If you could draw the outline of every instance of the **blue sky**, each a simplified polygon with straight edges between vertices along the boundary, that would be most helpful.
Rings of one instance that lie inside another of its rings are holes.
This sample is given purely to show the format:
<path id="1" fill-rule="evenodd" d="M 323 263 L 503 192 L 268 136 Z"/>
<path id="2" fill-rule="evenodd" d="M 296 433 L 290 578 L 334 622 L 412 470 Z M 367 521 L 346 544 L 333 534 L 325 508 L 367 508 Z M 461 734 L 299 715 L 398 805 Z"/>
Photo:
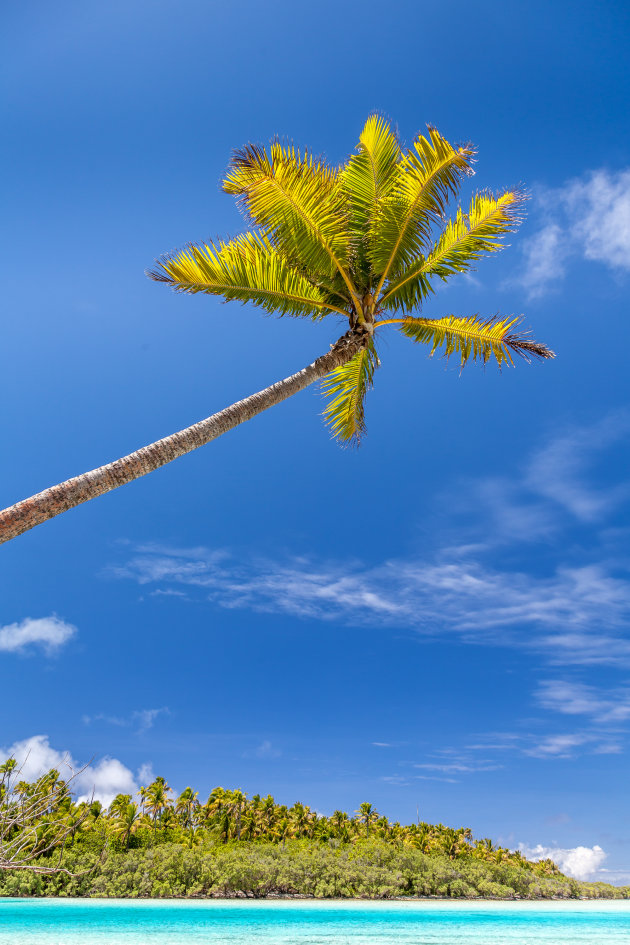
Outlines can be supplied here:
<path id="1" fill-rule="evenodd" d="M 391 818 L 463 824 L 512 846 L 550 851 L 577 874 L 630 882 L 630 827 L 627 810 L 630 696 L 627 348 L 630 239 L 628 12 L 622 3 L 450 3 L 447 17 L 435 4 L 326 2 L 311 5 L 195 2 L 25 3 L 6 13 L 3 178 L 5 209 L 2 416 L 2 506 L 177 430 L 307 364 L 337 338 L 341 325 L 266 318 L 255 310 L 202 297 L 179 297 L 142 275 L 156 256 L 191 241 L 238 233 L 243 221 L 219 184 L 232 148 L 280 134 L 340 162 L 352 151 L 369 112 L 388 115 L 407 144 L 429 121 L 453 142 L 472 140 L 480 151 L 470 190 L 522 185 L 531 193 L 526 221 L 507 250 L 439 291 L 426 314 L 520 314 L 558 359 L 502 372 L 447 364 L 400 337 L 387 336 L 367 408 L 368 435 L 359 451 L 339 450 L 321 422 L 322 396 L 311 389 L 186 458 L 3 545 L 0 641 L 4 705 L 0 743 L 7 752 L 28 741 L 31 765 L 95 758 L 90 777 L 104 798 L 162 773 L 179 791 L 189 783 L 204 794 L 217 784 L 304 802 L 325 813 L 369 800 Z"/>

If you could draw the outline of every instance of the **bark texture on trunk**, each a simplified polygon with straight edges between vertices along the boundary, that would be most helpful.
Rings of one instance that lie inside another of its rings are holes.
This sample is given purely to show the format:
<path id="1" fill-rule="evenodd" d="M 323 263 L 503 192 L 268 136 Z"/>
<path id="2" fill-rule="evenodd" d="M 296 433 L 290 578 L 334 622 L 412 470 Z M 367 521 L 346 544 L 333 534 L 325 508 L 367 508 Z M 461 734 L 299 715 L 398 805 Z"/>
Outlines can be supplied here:
<path id="1" fill-rule="evenodd" d="M 357 330 L 347 333 L 338 340 L 331 350 L 300 371 L 254 394 L 187 428 L 157 441 L 115 461 L 51 487 L 0 512 L 0 544 L 8 541 L 65 511 L 132 481 L 209 442 L 263 411 L 297 393 L 351 359 L 365 344 L 368 336 Z"/>

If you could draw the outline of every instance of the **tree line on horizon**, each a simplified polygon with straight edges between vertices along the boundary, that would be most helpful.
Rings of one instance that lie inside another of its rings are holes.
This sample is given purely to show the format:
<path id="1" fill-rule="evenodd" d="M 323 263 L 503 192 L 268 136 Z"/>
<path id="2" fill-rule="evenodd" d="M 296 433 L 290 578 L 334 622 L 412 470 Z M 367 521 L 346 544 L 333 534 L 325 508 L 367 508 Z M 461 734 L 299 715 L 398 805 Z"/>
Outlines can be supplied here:
<path id="1" fill-rule="evenodd" d="M 140 787 L 135 802 L 131 794 L 120 793 L 106 806 L 97 800 L 74 800 L 72 779 L 64 780 L 55 768 L 31 783 L 19 778 L 19 769 L 13 758 L 0 765 L 0 825 L 0 867 L 11 868 L 11 857 L 2 855 L 4 846 L 20 837 L 20 858 L 51 855 L 76 844 L 125 850 L 168 842 L 181 844 L 191 849 L 206 843 L 262 842 L 285 845 L 288 840 L 304 839 L 321 843 L 346 844 L 372 839 L 454 859 L 468 856 L 491 862 L 508 862 L 524 865 L 541 875 L 555 875 L 560 873 L 552 859 L 530 862 L 519 852 L 496 846 L 490 838 L 475 839 L 469 827 L 454 828 L 420 821 L 406 825 L 391 821 L 368 802 L 362 802 L 352 816 L 340 809 L 327 816 L 298 801 L 291 806 L 277 803 L 272 795 L 249 795 L 239 789 L 213 788 L 204 802 L 189 785 L 177 797 L 163 776 L 157 777 L 149 785 Z M 13 866 L 21 865 L 15 856 Z"/>
<path id="2" fill-rule="evenodd" d="M 0 896 L 183 897 L 298 895 L 318 897 L 370 897 L 414 896 L 512 898 L 630 898 L 630 888 L 618 888 L 602 883 L 583 883 L 562 875 L 551 859 L 534 863 L 486 838 L 476 839 L 469 828 L 419 822 L 406 825 L 390 820 L 365 801 L 350 815 L 338 809 L 326 817 L 302 803 L 278 804 L 270 794 L 249 796 L 240 789 L 214 788 L 204 800 L 189 786 L 177 796 L 163 777 L 157 777 L 135 795 L 120 793 L 107 806 L 94 799 L 76 799 L 77 771 L 65 780 L 55 768 L 31 782 L 24 780 L 14 758 L 0 765 Z"/>

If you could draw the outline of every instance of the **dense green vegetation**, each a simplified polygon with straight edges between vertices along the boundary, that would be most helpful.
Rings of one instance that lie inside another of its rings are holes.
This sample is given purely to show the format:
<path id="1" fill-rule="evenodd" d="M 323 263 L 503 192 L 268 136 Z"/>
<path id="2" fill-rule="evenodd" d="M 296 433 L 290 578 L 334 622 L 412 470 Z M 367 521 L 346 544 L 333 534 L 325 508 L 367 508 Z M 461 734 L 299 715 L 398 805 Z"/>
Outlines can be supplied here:
<path id="1" fill-rule="evenodd" d="M 446 897 L 543 898 L 630 898 L 630 888 L 620 889 L 603 884 L 581 883 L 558 874 L 548 875 L 510 861 L 492 862 L 464 854 L 451 859 L 443 854 L 425 854 L 412 847 L 377 839 L 359 839 L 349 844 L 301 839 L 281 843 L 265 841 L 229 841 L 225 844 L 210 841 L 192 849 L 184 844 L 169 841 L 117 852 L 112 846 L 103 856 L 86 842 L 79 842 L 64 858 L 64 866 L 76 875 L 61 873 L 43 875 L 27 871 L 0 872 L 0 894 L 6 896 L 61 896 L 144 897 L 305 895 L 319 897 L 345 897 L 442 896 Z"/>
<path id="2" fill-rule="evenodd" d="M 107 809 L 98 802 L 75 803 L 70 786 L 53 770 L 33 784 L 12 779 L 4 764 L 0 790 L 0 845 L 6 869 L 0 869 L 0 896 L 46 895 L 139 897 L 304 895 L 322 897 L 448 896 L 453 897 L 601 897 L 630 898 L 630 889 L 578 882 L 562 875 L 552 861 L 528 862 L 520 853 L 497 847 L 488 839 L 475 840 L 469 829 L 419 823 L 407 825 L 392 823 L 366 802 L 351 816 L 338 810 L 329 817 L 318 815 L 300 802 L 290 807 L 276 804 L 272 796 L 250 798 L 241 791 L 215 788 L 203 804 L 190 787 L 176 798 L 162 777 L 140 791 L 138 804 L 128 795 L 118 795 Z M 14 853 L 12 863 L 8 852 L 21 849 L 24 869 Z"/>

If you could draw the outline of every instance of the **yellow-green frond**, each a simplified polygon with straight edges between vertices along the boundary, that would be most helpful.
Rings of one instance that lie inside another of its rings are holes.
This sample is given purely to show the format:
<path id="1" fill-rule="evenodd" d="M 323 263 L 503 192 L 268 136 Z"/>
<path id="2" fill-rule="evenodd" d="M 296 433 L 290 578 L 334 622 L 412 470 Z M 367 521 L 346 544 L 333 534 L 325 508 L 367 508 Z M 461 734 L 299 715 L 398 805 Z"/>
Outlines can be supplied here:
<path id="1" fill-rule="evenodd" d="M 542 344 L 530 340 L 525 336 L 510 331 L 519 321 L 519 317 L 482 319 L 478 315 L 463 317 L 451 315 L 439 319 L 409 318 L 400 321 L 400 330 L 408 337 L 415 341 L 431 345 L 431 356 L 443 345 L 445 357 L 455 353 L 459 354 L 462 368 L 469 359 L 480 360 L 485 364 L 493 355 L 500 367 L 503 363 L 513 364 L 511 353 L 516 353 L 528 361 L 537 358 L 543 359 L 555 357 L 554 352 Z"/>
<path id="2" fill-rule="evenodd" d="M 474 152 L 471 146 L 454 147 L 434 129 L 429 128 L 429 138 L 419 137 L 397 166 L 397 179 L 392 196 L 385 201 L 374 227 L 371 251 L 372 269 L 380 278 L 377 290 L 378 296 L 386 280 L 392 278 L 415 260 L 419 254 L 426 251 L 433 224 L 443 216 L 448 198 L 456 193 L 462 178 L 470 172 Z"/>
<path id="3" fill-rule="evenodd" d="M 385 308 L 410 311 L 418 306 L 431 292 L 430 278 L 436 276 L 444 280 L 453 274 L 470 270 L 474 262 L 484 255 L 502 249 L 501 237 L 515 229 L 520 222 L 519 212 L 525 199 L 523 194 L 516 191 L 507 191 L 495 198 L 491 193 L 485 192 L 473 196 L 468 214 L 459 209 L 455 219 L 449 222 L 433 248 L 425 257 L 421 257 L 389 283 L 381 301 Z"/>
<path id="4" fill-rule="evenodd" d="M 325 395 L 331 398 L 324 412 L 324 416 L 333 434 L 345 445 L 358 442 L 365 431 L 364 400 L 367 392 L 372 385 L 374 371 L 379 363 L 375 348 L 371 340 L 367 347 L 363 348 L 348 362 L 327 375 L 322 382 L 322 388 Z"/>
<path id="5" fill-rule="evenodd" d="M 263 147 L 249 145 L 233 155 L 228 175 L 224 182 L 224 190 L 237 196 L 241 206 L 250 218 L 276 246 L 298 266 L 331 280 L 338 271 L 344 280 L 347 297 L 352 300 L 357 294 L 349 278 L 348 267 L 350 252 L 346 201 L 335 170 L 317 160 L 274 142 L 268 155 Z"/>
<path id="6" fill-rule="evenodd" d="M 359 140 L 358 153 L 351 156 L 341 173 L 341 185 L 347 196 L 350 208 L 350 226 L 353 232 L 365 238 L 382 201 L 390 194 L 397 179 L 396 169 L 402 155 L 397 137 L 392 131 L 388 122 L 377 114 L 369 115 Z"/>
<path id="7" fill-rule="evenodd" d="M 269 312 L 281 315 L 306 316 L 317 319 L 331 311 L 346 314 L 343 309 L 330 304 L 318 287 L 288 264 L 281 254 L 265 238 L 248 232 L 227 243 L 195 245 L 159 261 L 155 269 L 146 273 L 156 281 L 166 282 L 179 291 L 223 296 L 226 301 L 237 300 L 254 303 Z"/>

